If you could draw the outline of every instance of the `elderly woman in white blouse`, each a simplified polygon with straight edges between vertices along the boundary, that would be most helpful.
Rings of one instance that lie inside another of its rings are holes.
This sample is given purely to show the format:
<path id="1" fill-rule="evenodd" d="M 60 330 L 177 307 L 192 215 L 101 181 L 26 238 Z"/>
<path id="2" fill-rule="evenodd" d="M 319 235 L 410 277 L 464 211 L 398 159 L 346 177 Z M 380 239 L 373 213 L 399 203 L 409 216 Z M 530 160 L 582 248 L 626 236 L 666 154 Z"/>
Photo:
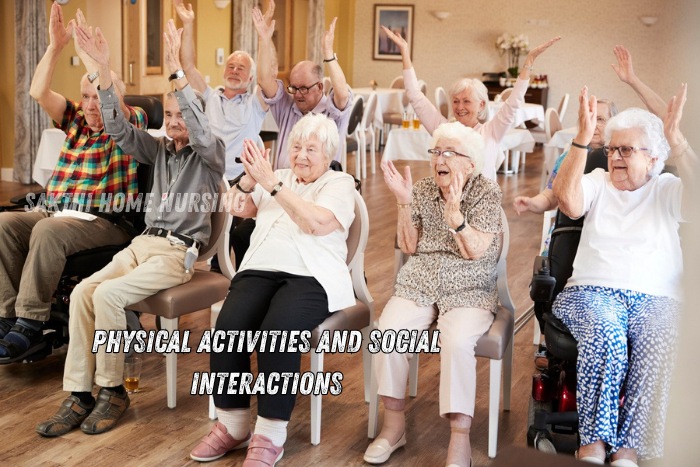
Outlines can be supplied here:
<path id="1" fill-rule="evenodd" d="M 528 54 L 510 96 L 494 117 L 486 122 L 488 107 L 488 92 L 484 84 L 477 79 L 463 78 L 453 84 L 449 91 L 452 102 L 452 108 L 456 120 L 464 125 L 474 129 L 483 136 L 485 145 L 483 175 L 495 181 L 497 166 L 502 159 L 501 141 L 507 132 L 514 126 L 516 110 L 524 104 L 524 97 L 529 85 L 530 72 L 537 57 L 561 38 L 558 36 L 531 50 Z M 411 105 L 428 132 L 432 134 L 439 125 L 447 120 L 427 97 L 420 91 L 415 71 L 413 67 L 407 41 L 382 25 L 383 30 L 390 39 L 395 42 L 401 52 L 403 67 L 404 86 Z"/>
<path id="2" fill-rule="evenodd" d="M 325 320 L 331 312 L 353 305 L 355 301 L 350 275 L 346 263 L 348 230 L 354 218 L 354 179 L 348 174 L 331 170 L 329 166 L 339 144 L 338 129 L 334 122 L 321 114 L 307 114 L 294 126 L 289 136 L 290 169 L 272 170 L 267 149 L 264 153 L 250 140 L 245 140 L 242 158 L 246 174 L 228 193 L 233 196 L 232 213 L 243 218 L 256 217 L 256 226 L 251 238 L 251 243 L 233 280 L 216 324 L 216 331 L 311 331 Z M 275 387 L 277 392 L 258 395 L 258 415 L 254 433 L 250 432 L 250 395 L 238 393 L 214 394 L 219 420 L 190 454 L 197 461 L 212 461 L 232 450 L 249 447 L 244 466 L 274 465 L 283 455 L 288 425 L 297 396 L 271 380 L 266 387 Z M 256 348 L 258 375 L 299 374 L 301 353 L 272 348 L 268 339 L 268 345 L 260 344 Z M 211 353 L 211 371 L 232 376 L 251 373 L 251 354 L 234 347 L 232 352 Z"/>

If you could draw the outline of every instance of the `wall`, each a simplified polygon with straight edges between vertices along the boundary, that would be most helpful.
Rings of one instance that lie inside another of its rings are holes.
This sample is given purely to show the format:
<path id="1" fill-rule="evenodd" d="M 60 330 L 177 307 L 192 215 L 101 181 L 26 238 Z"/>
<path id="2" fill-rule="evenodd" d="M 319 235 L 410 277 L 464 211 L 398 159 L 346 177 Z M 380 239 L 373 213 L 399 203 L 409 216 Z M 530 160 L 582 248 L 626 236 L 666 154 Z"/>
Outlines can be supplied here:
<path id="1" fill-rule="evenodd" d="M 334 47 L 340 64 L 345 74 L 346 78 L 349 82 L 353 76 L 354 64 L 354 44 L 352 31 L 354 30 L 355 18 L 355 0 L 326 0 L 325 8 L 326 26 L 329 26 L 334 17 L 338 18 L 336 25 L 335 39 L 335 43 Z"/>
<path id="2" fill-rule="evenodd" d="M 585 83 L 596 96 L 613 98 L 622 108 L 632 105 L 640 105 L 633 92 L 618 80 L 610 66 L 614 61 L 613 45 L 624 44 L 630 49 L 635 59 L 637 73 L 664 97 L 670 96 L 675 87 L 668 79 L 667 56 L 672 47 L 689 48 L 692 44 L 675 42 L 677 23 L 671 5 L 681 0 L 635 0 L 632 8 L 629 2 L 609 2 L 605 0 L 590 0 L 586 2 L 566 2 L 566 6 L 549 2 L 534 2 L 527 0 L 512 0 L 506 3 L 487 0 L 436 0 L 429 2 L 415 2 L 413 59 L 418 77 L 429 83 L 428 96 L 432 96 L 436 86 L 448 86 L 460 77 L 481 77 L 481 72 L 505 70 L 505 58 L 498 55 L 494 44 L 497 37 L 504 32 L 527 34 L 531 47 L 560 34 L 563 40 L 536 61 L 534 73 L 548 75 L 550 83 L 549 105 L 557 105 L 562 95 L 568 91 L 574 99 Z M 355 87 L 366 86 L 371 79 L 377 80 L 381 86 L 387 86 L 393 78 L 401 73 L 401 62 L 372 60 L 374 0 L 356 0 L 354 33 L 355 59 L 352 82 Z M 637 15 L 656 15 L 660 20 L 652 27 L 643 26 Z M 430 14 L 434 10 L 450 11 L 452 16 L 441 22 Z M 575 124 L 575 112 L 570 110 L 565 118 L 564 127 Z M 388 0 L 381 3 L 405 4 L 403 0 Z M 529 19 L 534 21 L 542 26 L 529 25 Z"/>
<path id="3" fill-rule="evenodd" d="M 232 51 L 231 27 L 232 23 L 232 7 L 230 3 L 225 9 L 218 9 L 211 0 L 198 0 L 192 3 L 195 10 L 197 27 L 196 33 L 197 67 L 204 77 L 209 76 L 211 83 L 214 87 L 223 83 L 223 74 L 225 66 L 216 64 L 216 48 L 224 48 L 224 61 Z"/>

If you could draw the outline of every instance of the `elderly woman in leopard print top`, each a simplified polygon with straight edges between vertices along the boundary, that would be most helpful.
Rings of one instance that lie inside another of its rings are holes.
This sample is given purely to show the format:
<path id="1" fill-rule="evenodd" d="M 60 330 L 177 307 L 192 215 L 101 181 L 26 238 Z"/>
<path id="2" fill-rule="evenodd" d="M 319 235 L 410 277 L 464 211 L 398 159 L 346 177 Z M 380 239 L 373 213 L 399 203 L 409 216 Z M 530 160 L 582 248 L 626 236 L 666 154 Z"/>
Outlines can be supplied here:
<path id="1" fill-rule="evenodd" d="M 390 329 L 426 330 L 435 321 L 440 332 L 441 364 L 439 399 L 441 416 L 450 420 L 451 434 L 446 464 L 469 467 L 471 454 L 469 432 L 474 411 L 476 363 L 474 349 L 478 338 L 488 330 L 493 320 L 497 303 L 496 270 L 501 240 L 501 192 L 498 185 L 482 175 L 484 141 L 477 132 L 457 122 L 441 124 L 433 134 L 433 144 L 430 150 L 432 175 L 413 184 L 409 167 L 401 174 L 389 160 L 382 164 L 385 181 L 396 197 L 398 206 L 397 242 L 403 252 L 411 255 L 398 274 L 394 295 L 385 306 L 378 327 L 383 331 Z M 365 452 L 364 461 L 376 464 L 385 462 L 394 451 L 406 443 L 404 401 L 409 364 L 407 354 L 394 353 L 374 355 L 380 394 L 385 408 L 384 422 L 381 433 Z"/>

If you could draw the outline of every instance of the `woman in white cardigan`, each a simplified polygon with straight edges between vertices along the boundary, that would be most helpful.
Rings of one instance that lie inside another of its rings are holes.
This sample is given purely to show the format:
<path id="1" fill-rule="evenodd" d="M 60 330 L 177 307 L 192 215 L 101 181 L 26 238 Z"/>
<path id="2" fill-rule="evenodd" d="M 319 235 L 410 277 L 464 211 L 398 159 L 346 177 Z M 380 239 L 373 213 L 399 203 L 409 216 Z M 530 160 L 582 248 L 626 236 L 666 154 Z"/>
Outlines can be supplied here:
<path id="1" fill-rule="evenodd" d="M 528 53 L 511 94 L 499 111 L 491 120 L 486 121 L 488 109 L 488 92 L 483 83 L 477 79 L 463 78 L 452 85 L 449 92 L 452 102 L 452 107 L 455 119 L 464 125 L 474 129 L 482 135 L 485 143 L 483 176 L 495 180 L 497 166 L 502 161 L 500 143 L 507 131 L 514 127 L 516 110 L 524 103 L 524 97 L 529 85 L 530 72 L 537 57 L 561 38 L 558 36 L 533 49 Z M 405 39 L 382 26 L 383 31 L 399 48 L 402 56 L 404 84 L 409 101 L 421 122 L 430 134 L 441 124 L 448 121 L 420 90 L 416 74 L 411 61 L 409 47 Z"/>

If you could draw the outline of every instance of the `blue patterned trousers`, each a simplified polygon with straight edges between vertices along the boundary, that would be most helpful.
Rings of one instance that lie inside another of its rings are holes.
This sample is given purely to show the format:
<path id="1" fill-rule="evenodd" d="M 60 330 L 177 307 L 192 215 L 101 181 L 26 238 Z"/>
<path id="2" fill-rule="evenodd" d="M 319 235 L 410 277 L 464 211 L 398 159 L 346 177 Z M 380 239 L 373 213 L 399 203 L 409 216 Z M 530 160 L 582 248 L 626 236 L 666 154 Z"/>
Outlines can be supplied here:
<path id="1" fill-rule="evenodd" d="M 663 456 L 663 439 L 671 376 L 675 354 L 681 303 L 674 299 L 631 291 L 595 286 L 575 286 L 565 288 L 558 296 L 553 305 L 553 312 L 570 330 L 578 343 L 577 378 L 577 402 L 579 414 L 579 432 L 582 446 L 603 440 L 612 454 L 621 448 L 636 449 L 639 459 L 657 458 Z M 620 408 L 619 399 L 622 391 L 624 402 Z"/>

